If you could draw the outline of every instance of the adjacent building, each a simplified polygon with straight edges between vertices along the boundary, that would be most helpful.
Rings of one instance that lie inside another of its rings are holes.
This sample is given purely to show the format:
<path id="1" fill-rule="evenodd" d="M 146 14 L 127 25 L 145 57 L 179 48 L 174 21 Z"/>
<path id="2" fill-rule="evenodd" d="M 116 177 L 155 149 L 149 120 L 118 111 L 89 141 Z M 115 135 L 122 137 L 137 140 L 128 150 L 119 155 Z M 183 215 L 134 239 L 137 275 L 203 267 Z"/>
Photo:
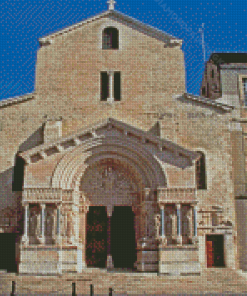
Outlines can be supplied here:
<path id="1" fill-rule="evenodd" d="M 234 106 L 231 122 L 235 124 L 233 135 L 235 135 L 233 152 L 233 160 L 236 172 L 234 176 L 235 194 L 237 209 L 236 207 L 238 230 L 238 242 L 239 250 L 240 268 L 247 270 L 247 259 L 246 214 L 246 209 L 247 205 L 246 200 L 246 167 L 247 162 L 246 158 L 247 154 L 247 125 L 246 127 L 247 119 L 247 53 L 213 53 L 206 64 L 204 76 L 201 87 L 201 95 L 209 98 L 218 102 L 222 102 Z"/>

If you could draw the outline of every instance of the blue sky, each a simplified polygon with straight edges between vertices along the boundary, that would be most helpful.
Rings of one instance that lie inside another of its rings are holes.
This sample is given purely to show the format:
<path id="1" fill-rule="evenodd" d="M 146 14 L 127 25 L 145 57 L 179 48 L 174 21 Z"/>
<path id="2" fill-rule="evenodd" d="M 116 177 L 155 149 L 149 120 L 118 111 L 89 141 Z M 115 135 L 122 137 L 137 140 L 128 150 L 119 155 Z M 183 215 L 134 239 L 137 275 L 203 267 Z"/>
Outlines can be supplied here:
<path id="1" fill-rule="evenodd" d="M 208 59 L 212 52 L 247 52 L 247 28 L 246 24 L 247 14 L 247 1 L 226 0 L 218 1 L 202 1 L 154 0 L 117 0 L 116 10 L 126 14 L 184 40 L 183 48 L 185 56 L 187 91 L 198 95 L 204 67 L 203 55 L 199 30 L 202 24 L 205 23 L 206 58 Z M 62 0 L 58 1 L 50 0 L 1 0 L 0 7 L 1 14 L 0 23 L 0 47 L 1 63 L 0 100 L 20 95 L 34 91 L 36 54 L 39 47 L 38 38 L 59 30 L 106 10 L 107 8 L 106 0 Z"/>

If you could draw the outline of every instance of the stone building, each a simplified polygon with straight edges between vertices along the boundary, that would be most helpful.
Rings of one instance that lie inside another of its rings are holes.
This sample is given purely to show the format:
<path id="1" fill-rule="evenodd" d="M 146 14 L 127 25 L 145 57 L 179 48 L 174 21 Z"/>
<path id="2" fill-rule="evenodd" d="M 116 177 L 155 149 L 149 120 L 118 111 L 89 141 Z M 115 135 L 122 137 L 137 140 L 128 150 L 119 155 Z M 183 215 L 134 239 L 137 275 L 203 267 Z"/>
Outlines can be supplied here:
<path id="1" fill-rule="evenodd" d="M 237 217 L 238 243 L 239 260 L 241 269 L 247 270 L 247 236 L 246 229 L 247 197 L 246 188 L 247 148 L 247 125 L 246 127 L 247 119 L 247 53 L 213 53 L 206 64 L 206 66 L 201 88 L 201 94 L 211 99 L 215 99 L 219 102 L 225 103 L 234 106 L 234 110 L 232 112 L 232 122 L 235 126 L 234 131 L 233 161 L 235 168 L 234 184 L 235 184 L 236 211 Z"/>
<path id="2" fill-rule="evenodd" d="M 17 264 L 19 273 L 32 273 L 53 274 L 69 272 L 81 272 L 90 267 L 113 268 L 131 268 L 141 271 L 154 271 L 163 274 L 200 274 L 206 267 L 223 266 L 239 269 L 235 200 L 237 187 L 245 186 L 238 179 L 239 168 L 233 152 L 242 136 L 238 129 L 238 122 L 232 120 L 236 108 L 230 104 L 186 94 L 184 58 L 181 40 L 116 11 L 114 7 L 114 1 L 109 1 L 109 10 L 68 28 L 40 39 L 40 46 L 37 57 L 35 92 L 28 95 L 0 102 L 1 147 L 0 152 L 0 189 L 1 225 L 0 242 L 7 242 L 17 254 L 11 257 Z"/>

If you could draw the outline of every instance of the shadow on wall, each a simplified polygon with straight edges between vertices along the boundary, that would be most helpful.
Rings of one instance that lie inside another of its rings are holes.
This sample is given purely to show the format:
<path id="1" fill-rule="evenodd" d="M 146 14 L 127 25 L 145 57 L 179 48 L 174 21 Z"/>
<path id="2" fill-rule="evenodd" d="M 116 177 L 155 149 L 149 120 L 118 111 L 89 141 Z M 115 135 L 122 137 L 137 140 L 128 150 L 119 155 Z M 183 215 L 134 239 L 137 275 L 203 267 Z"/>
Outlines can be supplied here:
<path id="1" fill-rule="evenodd" d="M 160 124 L 161 123 L 157 122 L 151 127 L 151 129 L 147 132 L 154 135 L 158 137 L 162 136 L 161 135 L 160 128 L 161 130 L 160 125 Z"/>
<path id="2" fill-rule="evenodd" d="M 24 152 L 40 145 L 44 143 L 43 133 L 44 129 L 44 126 L 42 126 L 37 130 L 19 146 L 19 152 Z"/>
<path id="3" fill-rule="evenodd" d="M 16 192 L 12 190 L 12 180 L 14 172 L 14 166 L 5 171 L 0 174 L 0 228 L 1 232 L 9 232 L 22 233 L 22 207 L 20 206 L 21 196 L 21 192 Z"/>
<path id="4" fill-rule="evenodd" d="M 14 169 L 14 167 L 11 167 L 5 171 L 0 173 L 0 211 L 4 208 L 8 207 L 9 206 L 15 202 L 15 195 L 12 191 L 12 180 Z"/>
<path id="5" fill-rule="evenodd" d="M 19 146 L 19 150 L 16 155 L 15 159 L 15 163 L 13 173 L 12 191 L 22 191 L 23 187 L 24 177 L 24 171 L 25 161 L 19 156 L 19 152 L 23 152 L 29 150 L 42 144 L 43 144 L 43 126 L 42 126 L 37 130 L 24 142 Z"/>
<path id="6" fill-rule="evenodd" d="M 26 151 L 35 147 L 39 145 L 43 144 L 43 125 L 37 130 L 25 141 L 19 146 L 19 150 L 16 154 L 14 164 L 15 165 L 0 173 L 0 228 L 5 232 L 22 232 L 22 218 L 21 193 L 23 189 L 24 175 L 24 169 L 25 161 L 19 156 L 19 152 Z"/>

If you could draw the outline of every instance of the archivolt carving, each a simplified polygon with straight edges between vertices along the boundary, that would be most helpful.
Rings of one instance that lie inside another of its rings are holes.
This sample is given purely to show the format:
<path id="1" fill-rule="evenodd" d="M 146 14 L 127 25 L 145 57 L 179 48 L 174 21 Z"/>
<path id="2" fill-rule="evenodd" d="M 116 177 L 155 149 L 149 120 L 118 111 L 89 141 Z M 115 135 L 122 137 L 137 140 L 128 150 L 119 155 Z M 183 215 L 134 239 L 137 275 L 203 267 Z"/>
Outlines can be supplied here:
<path id="1" fill-rule="evenodd" d="M 78 180 L 81 179 L 88 165 L 90 166 L 90 159 L 94 161 L 102 154 L 115 156 L 117 158 L 124 158 L 137 167 L 143 172 L 143 179 L 150 184 L 145 184 L 146 187 L 154 188 L 166 186 L 166 180 L 162 168 L 153 155 L 148 151 L 139 145 L 138 146 L 132 141 L 116 137 L 107 137 L 103 139 L 93 139 L 85 144 L 83 144 L 65 154 L 58 164 L 54 172 L 52 179 L 52 187 L 54 188 L 73 189 L 79 185 Z"/>

